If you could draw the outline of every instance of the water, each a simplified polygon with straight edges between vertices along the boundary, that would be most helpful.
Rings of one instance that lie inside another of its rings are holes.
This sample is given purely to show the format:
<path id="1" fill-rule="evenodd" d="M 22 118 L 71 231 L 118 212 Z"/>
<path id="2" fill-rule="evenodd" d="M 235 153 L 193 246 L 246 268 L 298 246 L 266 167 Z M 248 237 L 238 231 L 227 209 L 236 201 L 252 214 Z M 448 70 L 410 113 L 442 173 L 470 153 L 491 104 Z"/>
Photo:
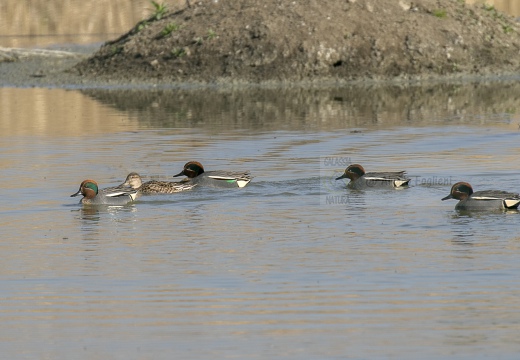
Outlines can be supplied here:
<path id="1" fill-rule="evenodd" d="M 0 140 L 1 216 L 0 311 L 2 352 L 6 358 L 164 359 L 172 357 L 196 359 L 315 359 L 516 358 L 520 348 L 517 337 L 520 316 L 518 212 L 483 214 L 457 214 L 454 201 L 441 201 L 455 181 L 468 180 L 476 189 L 497 188 L 519 192 L 518 161 L 519 146 L 518 87 L 515 83 L 400 88 L 168 91 L 0 89 Z M 94 178 L 104 187 L 120 183 L 130 171 L 138 171 L 143 177 L 167 180 L 191 159 L 200 161 L 209 169 L 250 169 L 255 179 L 244 189 L 225 191 L 201 188 L 180 194 L 144 197 L 125 207 L 82 207 L 70 196 L 85 178 Z M 353 162 L 363 164 L 368 171 L 405 169 L 412 178 L 409 190 L 352 192 L 333 179 Z"/>
<path id="2" fill-rule="evenodd" d="M 454 211 L 455 201 L 441 201 L 455 181 L 468 180 L 478 191 L 489 187 L 519 192 L 519 84 L 505 81 L 492 84 L 461 84 L 387 88 L 175 91 L 23 89 L 0 88 L 0 253 L 0 348 L 5 359 L 171 359 L 173 354 L 186 359 L 440 359 L 517 359 L 520 349 L 517 336 L 520 319 L 518 212 L 461 214 Z M 73 48 L 114 38 L 151 13 L 149 1 L 95 3 L 74 0 L 67 6 L 55 1 L 37 2 L 5 0 L 0 7 L 0 46 Z M 85 178 L 94 178 L 103 186 L 119 184 L 130 171 L 138 171 L 146 179 L 170 180 L 189 159 L 199 160 L 209 169 L 250 169 L 255 177 L 249 187 L 231 192 L 201 188 L 169 196 L 149 196 L 125 207 L 82 207 L 70 196 Z M 352 192 L 333 179 L 353 162 L 362 163 L 368 171 L 406 169 L 412 180 L 409 190 Z M 494 1 L 494 5 L 517 16 L 516 2 Z M 181 0 L 168 3 L 172 8 L 185 6 Z"/>

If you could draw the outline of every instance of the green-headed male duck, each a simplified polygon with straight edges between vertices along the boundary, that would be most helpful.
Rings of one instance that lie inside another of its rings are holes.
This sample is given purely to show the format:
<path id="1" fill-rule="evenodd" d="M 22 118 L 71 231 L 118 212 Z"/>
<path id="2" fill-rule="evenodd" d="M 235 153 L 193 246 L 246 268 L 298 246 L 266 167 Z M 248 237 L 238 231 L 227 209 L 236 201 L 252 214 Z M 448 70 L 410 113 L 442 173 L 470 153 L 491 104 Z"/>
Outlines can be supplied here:
<path id="1" fill-rule="evenodd" d="M 87 179 L 82 182 L 78 191 L 70 196 L 73 197 L 83 195 L 81 203 L 85 204 L 102 205 L 123 205 L 135 200 L 137 194 L 137 190 L 129 188 L 123 188 L 111 190 L 107 189 L 99 191 L 98 184 L 93 180 Z"/>

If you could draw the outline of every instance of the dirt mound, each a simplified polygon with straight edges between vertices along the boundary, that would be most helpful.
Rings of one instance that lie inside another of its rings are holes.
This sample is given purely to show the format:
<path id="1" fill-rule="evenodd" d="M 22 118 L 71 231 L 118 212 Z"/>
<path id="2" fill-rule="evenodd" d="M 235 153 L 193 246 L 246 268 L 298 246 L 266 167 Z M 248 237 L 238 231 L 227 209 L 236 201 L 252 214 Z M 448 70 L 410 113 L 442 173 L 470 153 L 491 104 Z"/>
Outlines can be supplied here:
<path id="1" fill-rule="evenodd" d="M 326 0 L 201 0 L 179 11 L 160 14 L 138 24 L 131 31 L 115 41 L 108 42 L 92 57 L 74 67 L 83 77 L 93 76 L 119 80 L 154 79 L 181 82 L 198 82 L 239 81 L 250 82 L 315 80 L 331 79 L 338 80 L 412 78 L 421 78 L 440 75 L 467 74 L 481 75 L 514 72 L 520 70 L 520 24 L 513 19 L 498 12 L 493 7 L 465 5 L 462 0 Z"/>

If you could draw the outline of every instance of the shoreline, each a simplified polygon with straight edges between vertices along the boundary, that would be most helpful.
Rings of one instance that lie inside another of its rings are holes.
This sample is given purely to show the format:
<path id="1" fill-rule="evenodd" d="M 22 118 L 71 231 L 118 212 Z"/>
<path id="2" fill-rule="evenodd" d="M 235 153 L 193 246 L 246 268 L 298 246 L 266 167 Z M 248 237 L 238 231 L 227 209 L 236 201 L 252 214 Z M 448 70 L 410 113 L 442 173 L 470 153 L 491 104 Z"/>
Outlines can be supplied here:
<path id="1" fill-rule="evenodd" d="M 296 81 L 277 81 L 271 80 L 260 82 L 240 81 L 228 78 L 224 78 L 211 82 L 177 82 L 167 79 L 153 79 L 149 81 L 141 79 L 107 79 L 102 77 L 84 76 L 75 73 L 73 67 L 92 54 L 67 52 L 66 56 L 61 56 L 63 51 L 57 51 L 53 57 L 52 51 L 47 51 L 46 56 L 28 56 L 7 62 L 0 62 L 0 87 L 28 88 L 32 87 L 74 89 L 117 89 L 128 90 L 133 89 L 149 90 L 157 89 L 168 90 L 240 89 L 259 88 L 264 89 L 358 87 L 379 87 L 394 86 L 403 87 L 424 86 L 436 84 L 455 84 L 513 82 L 520 81 L 520 72 L 502 72 L 476 75 L 463 73 L 444 75 L 419 75 L 410 77 L 380 78 L 369 77 L 353 80 L 347 80 L 318 77 L 313 79 Z M 42 51 L 36 48 L 27 51 Z"/>

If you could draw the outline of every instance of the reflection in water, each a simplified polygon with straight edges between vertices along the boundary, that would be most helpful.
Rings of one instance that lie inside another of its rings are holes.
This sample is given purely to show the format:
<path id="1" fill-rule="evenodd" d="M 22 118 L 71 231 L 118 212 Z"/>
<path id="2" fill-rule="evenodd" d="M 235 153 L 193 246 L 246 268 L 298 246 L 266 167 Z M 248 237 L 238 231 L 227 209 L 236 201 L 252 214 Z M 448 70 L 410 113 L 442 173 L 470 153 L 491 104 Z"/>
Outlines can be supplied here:
<path id="1" fill-rule="evenodd" d="M 465 214 L 455 213 L 450 218 L 452 226 L 452 230 L 453 234 L 452 243 L 455 245 L 469 246 L 473 246 L 476 239 L 473 227 L 471 226 L 473 222 L 469 214 Z"/>
<path id="2" fill-rule="evenodd" d="M 88 222 L 91 221 L 95 223 L 98 223 L 100 219 L 99 212 L 99 207 L 91 206 L 83 206 L 79 205 L 81 206 L 80 210 L 80 219 Z"/>
<path id="3" fill-rule="evenodd" d="M 79 204 L 79 218 L 84 224 L 89 225 L 99 225 L 100 220 L 105 217 L 100 216 L 100 213 L 110 215 L 111 221 L 118 222 L 125 222 L 132 221 L 132 217 L 128 217 L 128 214 L 134 213 L 137 211 L 134 203 L 130 203 L 124 206 L 106 205 L 87 205 Z"/>
<path id="4" fill-rule="evenodd" d="M 456 245 L 471 246 L 482 246 L 483 242 L 479 236 L 483 227 L 488 227 L 492 229 L 492 234 L 488 234 L 485 240 L 486 245 L 492 245 L 493 241 L 499 241 L 504 238 L 509 230 L 507 226 L 497 228 L 496 223 L 505 217 L 511 217 L 508 219 L 516 219 L 520 214 L 519 210 L 509 210 L 507 211 L 455 211 L 450 217 L 451 230 L 453 234 L 452 243 Z"/>
<path id="5" fill-rule="evenodd" d="M 78 204 L 79 209 L 70 210 L 75 219 L 79 221 L 81 225 L 80 227 L 85 240 L 99 239 L 99 238 L 103 232 L 102 229 L 103 227 L 117 231 L 118 227 L 123 226 L 127 228 L 136 220 L 134 216 L 137 210 L 134 203 L 132 203 L 125 206 L 103 206 L 105 205 L 95 206 Z"/>
<path id="6" fill-rule="evenodd" d="M 73 91 L 37 89 L 0 89 L 0 129 L 3 136 L 35 134 L 66 137 L 153 128 L 165 129 L 200 128 L 218 133 L 224 130 L 273 131 L 288 130 L 323 131 L 350 128 L 355 132 L 360 128 L 370 127 L 383 128 L 399 125 L 405 126 L 440 125 L 467 125 L 502 124 L 518 131 L 519 116 L 514 110 L 520 107 L 519 100 L 509 95 L 520 92 L 518 83 L 441 85 L 423 87 L 391 87 L 330 89 L 240 90 L 232 91 L 216 90 L 192 91 L 170 90 L 155 91 L 145 90 L 85 90 L 81 92 L 89 97 Z M 99 102 L 107 105 L 99 107 Z"/>
<path id="7" fill-rule="evenodd" d="M 35 135 L 39 136 L 70 137 L 81 135 L 104 134 L 114 132 L 135 130 L 134 122 L 111 111 L 77 92 L 58 89 L 46 89 L 0 88 L 0 137 Z"/>
<path id="8" fill-rule="evenodd" d="M 520 84 L 513 83 L 470 84 L 418 86 L 358 87 L 338 89 L 284 89 L 280 90 L 258 89 L 185 91 L 181 90 L 82 90 L 85 94 L 119 110 L 127 112 L 138 119 L 140 126 L 147 128 L 203 128 L 214 127 L 218 132 L 222 129 L 275 130 L 328 130 L 374 126 L 381 128 L 398 125 L 412 126 L 431 125 L 433 120 L 439 124 L 481 124 L 505 121 L 517 127 L 518 117 L 513 111 L 520 106 L 520 101 L 509 95 L 520 91 Z M 486 114 L 499 114 L 498 120 Z"/>

